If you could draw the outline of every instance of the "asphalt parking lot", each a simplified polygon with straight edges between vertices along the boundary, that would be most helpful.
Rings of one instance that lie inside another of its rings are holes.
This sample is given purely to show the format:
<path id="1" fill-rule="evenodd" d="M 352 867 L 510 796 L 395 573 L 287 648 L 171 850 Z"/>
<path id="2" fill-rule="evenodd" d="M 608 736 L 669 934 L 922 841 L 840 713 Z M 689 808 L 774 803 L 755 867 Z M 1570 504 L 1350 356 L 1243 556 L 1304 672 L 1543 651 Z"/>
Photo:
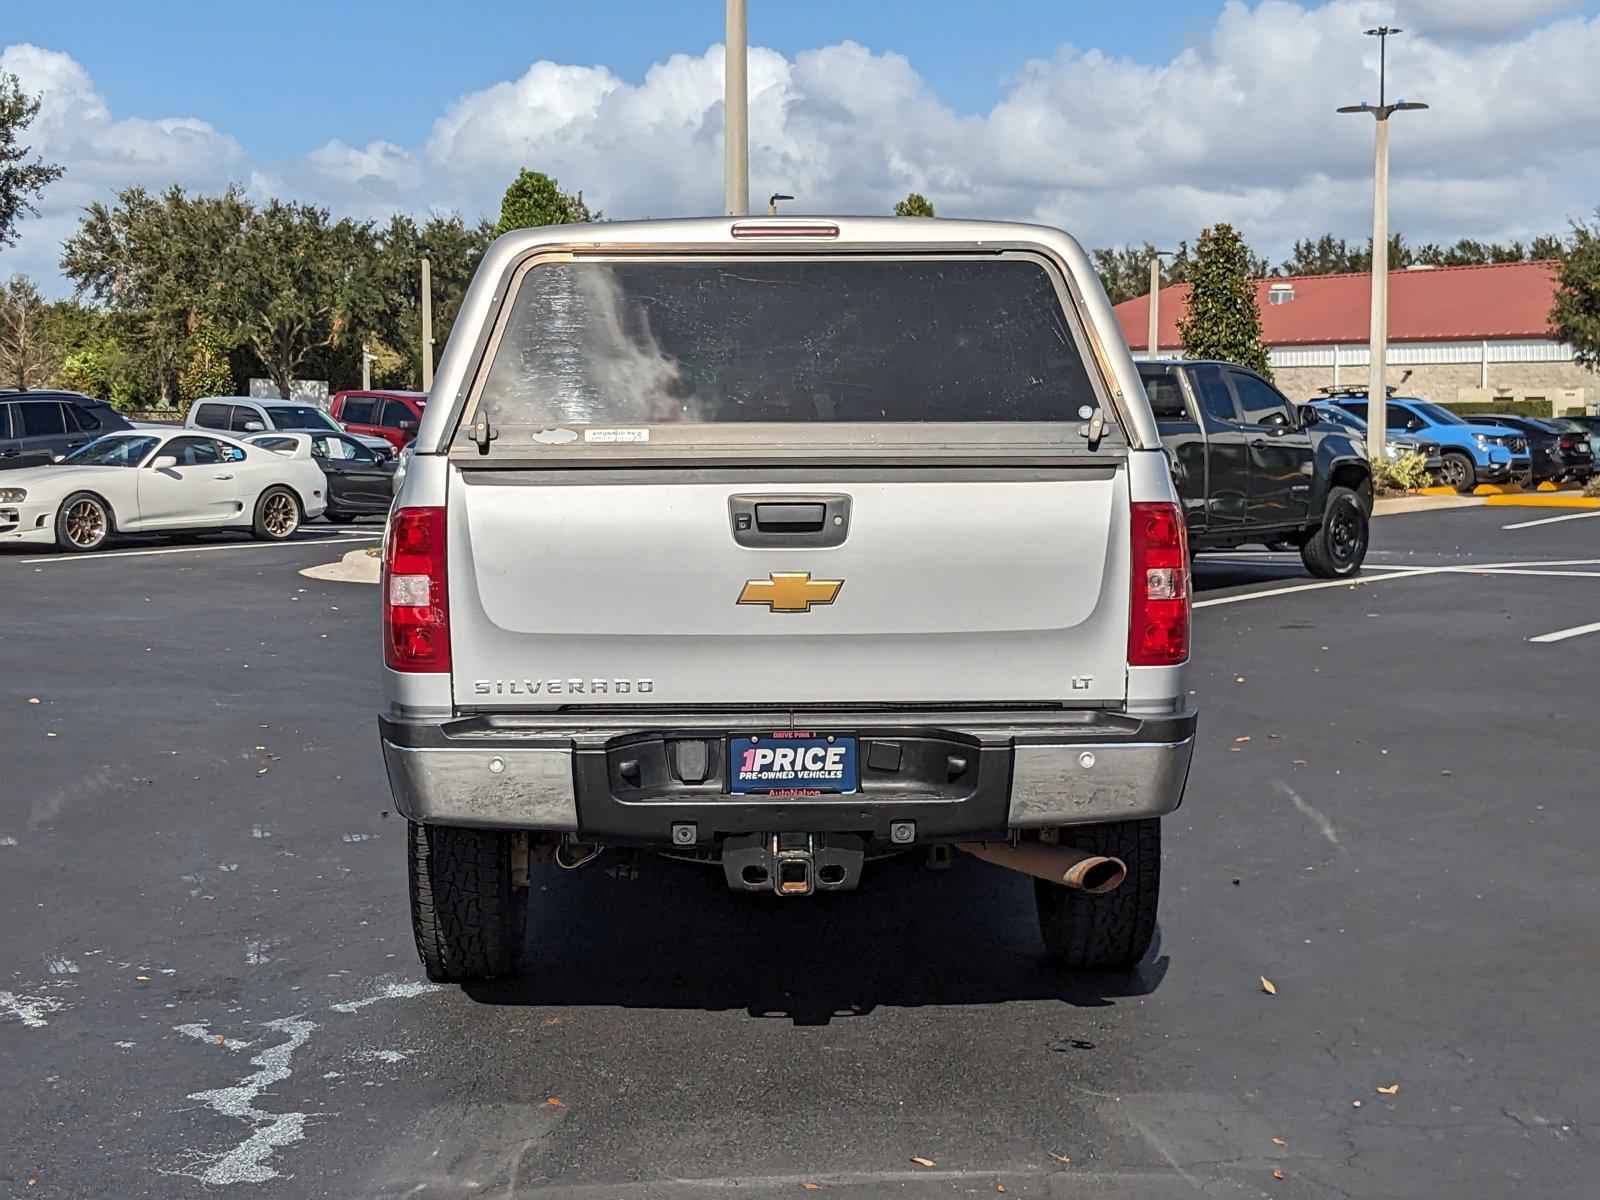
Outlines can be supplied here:
<path id="1" fill-rule="evenodd" d="M 1379 519 L 1369 569 L 1357 583 L 1313 584 L 1294 556 L 1235 554 L 1200 560 L 1194 670 L 1203 728 L 1185 805 L 1169 822 L 1159 944 L 1133 977 L 1064 976 L 1042 965 L 1027 880 L 965 858 L 941 874 L 904 859 L 870 871 L 857 894 L 793 903 L 730 894 L 713 870 L 651 859 L 536 876 L 529 965 L 516 982 L 466 992 L 426 985 L 413 953 L 405 901 L 402 822 L 391 812 L 375 738 L 376 588 L 299 576 L 351 547 L 343 534 L 280 547 L 222 538 L 87 557 L 0 553 L 0 908 L 6 927 L 0 982 L 0 1177 L 14 1196 L 661 1197 L 831 1195 L 1573 1197 L 1593 1195 L 1600 1113 L 1600 797 L 1588 717 L 1600 682 L 1600 632 L 1567 634 L 1600 621 L 1600 518 L 1551 521 L 1538 510 L 1473 508 Z"/>

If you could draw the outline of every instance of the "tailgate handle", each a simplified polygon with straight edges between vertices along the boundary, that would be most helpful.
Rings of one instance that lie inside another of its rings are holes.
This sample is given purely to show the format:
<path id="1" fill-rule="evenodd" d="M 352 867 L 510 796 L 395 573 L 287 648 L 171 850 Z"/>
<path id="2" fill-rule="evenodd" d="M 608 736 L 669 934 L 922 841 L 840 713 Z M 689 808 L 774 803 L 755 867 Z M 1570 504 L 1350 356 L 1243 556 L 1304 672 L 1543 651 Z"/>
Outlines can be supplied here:
<path id="1" fill-rule="evenodd" d="M 761 495 L 733 495 L 729 497 L 730 526 L 735 542 L 748 548 L 786 547 L 827 548 L 843 544 L 849 534 L 851 499 L 848 495 L 834 494 L 825 495 L 784 493 Z"/>
<path id="2" fill-rule="evenodd" d="M 789 533 L 814 533 L 823 529 L 826 517 L 826 506 L 821 503 L 763 503 L 755 505 L 755 527 L 764 532 Z"/>

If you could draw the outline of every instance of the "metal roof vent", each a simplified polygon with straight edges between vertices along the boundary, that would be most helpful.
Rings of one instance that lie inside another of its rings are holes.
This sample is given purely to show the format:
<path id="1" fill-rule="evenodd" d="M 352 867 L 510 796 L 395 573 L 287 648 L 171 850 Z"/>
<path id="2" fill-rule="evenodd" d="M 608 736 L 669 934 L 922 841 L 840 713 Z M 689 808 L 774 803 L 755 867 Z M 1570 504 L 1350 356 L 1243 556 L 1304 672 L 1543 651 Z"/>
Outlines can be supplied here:
<path id="1" fill-rule="evenodd" d="M 1267 298 L 1269 305 L 1276 306 L 1290 303 L 1294 298 L 1294 286 L 1289 283 L 1275 283 L 1270 285 Z"/>

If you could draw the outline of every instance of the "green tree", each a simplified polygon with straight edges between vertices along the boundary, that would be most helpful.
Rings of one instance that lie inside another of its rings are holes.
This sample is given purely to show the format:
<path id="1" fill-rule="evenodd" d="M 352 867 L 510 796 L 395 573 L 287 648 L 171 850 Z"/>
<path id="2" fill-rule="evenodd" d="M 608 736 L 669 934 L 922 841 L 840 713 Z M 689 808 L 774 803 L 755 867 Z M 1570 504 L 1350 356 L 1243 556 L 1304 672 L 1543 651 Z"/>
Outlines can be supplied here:
<path id="1" fill-rule="evenodd" d="M 64 170 L 33 155 L 31 146 L 22 144 L 20 139 L 39 112 L 40 100 L 23 92 L 16 76 L 0 71 L 0 247 L 15 245 L 15 225 L 26 213 L 36 213 L 34 202 L 46 186 L 61 176 Z"/>
<path id="2" fill-rule="evenodd" d="M 440 348 L 445 343 L 467 288 L 495 231 L 486 221 L 469 227 L 458 214 L 431 218 L 421 227 L 408 215 L 398 214 L 374 231 L 373 251 L 362 280 L 361 310 L 364 334 L 372 340 L 379 359 L 374 365 L 374 381 L 384 386 L 414 388 L 421 385 L 420 257 L 426 247 L 432 276 L 434 332 Z"/>
<path id="3" fill-rule="evenodd" d="M 255 211 L 239 189 L 233 188 L 218 196 L 190 196 L 176 185 L 157 195 L 135 186 L 119 193 L 112 204 L 96 202 L 86 208 L 79 230 L 63 244 L 62 271 L 75 282 L 79 296 L 89 296 L 105 305 L 141 393 L 167 402 L 176 396 L 179 376 L 187 361 L 189 336 L 203 317 L 215 317 L 217 305 L 233 291 L 227 260 Z"/>
<path id="4" fill-rule="evenodd" d="M 895 216 L 906 217 L 935 217 L 935 212 L 933 204 L 918 192 L 910 192 L 905 199 L 896 203 L 893 210 Z"/>
<path id="5" fill-rule="evenodd" d="M 1574 347 L 1577 361 L 1592 368 L 1600 367 L 1600 218 L 1593 224 L 1575 222 L 1558 275 L 1558 285 L 1550 317 L 1556 336 Z"/>
<path id="6" fill-rule="evenodd" d="M 0 385 L 25 390 L 48 382 L 60 365 L 61 357 L 59 350 L 48 337 L 46 307 L 36 287 L 27 276 L 19 274 L 0 284 Z"/>
<path id="7" fill-rule="evenodd" d="M 1278 273 L 1285 275 L 1319 275 L 1365 271 L 1370 261 L 1370 253 L 1359 246 L 1353 246 L 1342 238 L 1337 238 L 1331 233 L 1326 233 L 1315 239 L 1296 240 L 1290 257 L 1279 264 Z"/>
<path id="8" fill-rule="evenodd" d="M 320 352 L 354 347 L 359 339 L 364 271 L 373 251 L 370 226 L 347 219 L 332 221 L 327 210 L 310 205 L 270 200 L 262 208 L 250 212 L 237 235 L 225 248 L 217 267 L 224 284 L 199 313 L 214 317 L 230 343 L 249 345 L 280 392 L 286 398 L 298 370 Z"/>
<path id="9" fill-rule="evenodd" d="M 495 237 L 512 230 L 603 219 L 601 213 L 591 211 L 583 199 L 582 192 L 572 193 L 563 192 L 554 178 L 544 173 L 522 169 L 504 194 L 499 221 L 494 228 Z"/>
<path id="10" fill-rule="evenodd" d="M 1091 257 L 1112 305 L 1147 294 L 1149 290 L 1149 263 L 1158 251 L 1152 243 L 1145 242 L 1140 245 L 1092 250 Z M 1175 253 L 1161 259 L 1160 281 L 1162 288 L 1187 281 L 1190 264 L 1188 245 L 1184 240 Z"/>
<path id="11" fill-rule="evenodd" d="M 1254 369 L 1271 378 L 1266 349 L 1262 341 L 1262 330 L 1255 283 L 1259 262 L 1233 226 L 1221 222 L 1201 232 L 1190 274 L 1191 289 L 1187 310 L 1177 324 L 1186 357 L 1228 361 Z"/>
<path id="12" fill-rule="evenodd" d="M 238 394 L 229 362 L 229 344 L 210 319 L 200 319 L 196 324 L 188 343 L 188 356 L 178 382 L 178 395 L 180 407 L 185 414 L 195 401 L 203 397 Z"/>

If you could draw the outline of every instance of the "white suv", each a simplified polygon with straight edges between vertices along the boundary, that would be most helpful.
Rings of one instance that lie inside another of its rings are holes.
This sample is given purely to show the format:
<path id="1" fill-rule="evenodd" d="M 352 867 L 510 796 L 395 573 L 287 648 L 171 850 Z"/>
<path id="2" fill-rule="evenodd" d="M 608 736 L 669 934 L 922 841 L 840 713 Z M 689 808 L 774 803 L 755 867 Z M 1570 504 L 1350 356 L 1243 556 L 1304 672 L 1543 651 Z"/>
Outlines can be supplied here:
<path id="1" fill-rule="evenodd" d="M 273 431 L 321 431 L 348 432 L 316 405 L 301 401 L 248 397 L 207 397 L 196 401 L 190 408 L 184 423 L 186 427 L 226 432 L 242 437 L 255 433 Z M 356 434 L 348 434 L 386 458 L 393 457 L 394 448 L 387 439 Z"/>

